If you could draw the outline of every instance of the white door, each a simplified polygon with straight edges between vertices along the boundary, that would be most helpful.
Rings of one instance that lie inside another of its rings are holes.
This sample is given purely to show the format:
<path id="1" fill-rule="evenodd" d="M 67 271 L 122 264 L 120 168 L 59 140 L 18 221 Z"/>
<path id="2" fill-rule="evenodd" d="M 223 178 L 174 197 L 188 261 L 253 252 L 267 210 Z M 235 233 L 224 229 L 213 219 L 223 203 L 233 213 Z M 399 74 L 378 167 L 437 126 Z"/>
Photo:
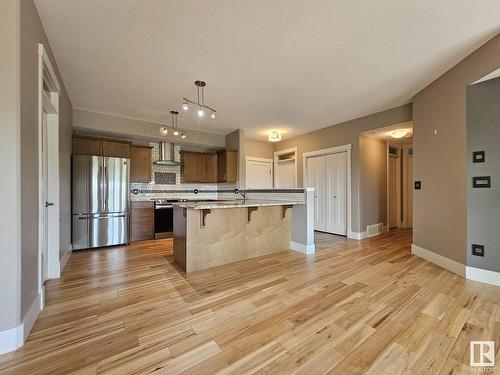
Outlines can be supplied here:
<path id="1" fill-rule="evenodd" d="M 276 188 L 286 189 L 287 188 L 296 188 L 295 167 L 295 161 L 293 160 L 291 161 L 282 161 L 276 163 L 276 180 L 277 184 Z"/>
<path id="2" fill-rule="evenodd" d="M 266 161 L 250 160 L 246 160 L 246 188 L 251 189 L 270 189 L 273 187 L 272 164 L 272 160 Z"/>
<path id="3" fill-rule="evenodd" d="M 319 156 L 317 157 L 312 157 L 307 159 L 307 174 L 306 179 L 307 183 L 307 187 L 311 187 L 315 189 L 314 196 L 314 230 L 322 231 L 326 231 L 325 210 L 325 156 Z"/>
<path id="4" fill-rule="evenodd" d="M 325 156 L 325 180 L 326 184 L 325 189 L 325 221 L 326 231 L 332 233 L 342 235 L 347 235 L 347 225 L 346 214 L 347 210 L 346 197 L 347 180 L 346 176 L 347 170 L 347 156 L 345 152 Z"/>
<path id="5" fill-rule="evenodd" d="M 400 158 L 389 154 L 388 171 L 388 214 L 389 228 L 400 227 L 400 217 L 401 205 L 400 186 L 401 182 L 400 171 Z"/>
<path id="6" fill-rule="evenodd" d="M 48 130 L 47 113 L 42 110 L 42 140 L 41 144 L 42 148 L 42 166 L 41 170 L 42 176 L 41 197 L 42 213 L 41 217 L 42 223 L 41 222 L 42 232 L 41 236 L 42 248 L 41 256 L 42 274 L 42 284 L 48 279 L 48 256 L 49 226 L 49 215 L 48 211 L 51 206 L 48 196 Z"/>

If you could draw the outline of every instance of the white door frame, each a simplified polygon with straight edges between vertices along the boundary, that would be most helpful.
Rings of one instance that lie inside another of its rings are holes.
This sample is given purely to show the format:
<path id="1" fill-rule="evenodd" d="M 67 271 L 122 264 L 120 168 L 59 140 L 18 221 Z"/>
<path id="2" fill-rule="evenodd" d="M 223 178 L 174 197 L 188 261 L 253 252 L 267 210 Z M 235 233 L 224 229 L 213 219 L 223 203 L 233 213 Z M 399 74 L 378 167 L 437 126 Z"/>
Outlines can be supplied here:
<path id="1" fill-rule="evenodd" d="M 343 152 L 346 152 L 347 172 L 346 170 L 347 178 L 347 189 L 346 193 L 347 205 L 347 237 L 355 239 L 357 238 L 352 231 L 352 205 L 351 182 L 351 153 L 352 145 L 350 144 L 343 145 L 309 152 L 307 152 L 302 154 L 303 158 L 303 186 L 306 187 L 307 181 L 307 158 Z"/>
<path id="2" fill-rule="evenodd" d="M 402 226 L 404 228 L 411 228 L 412 226 L 409 222 L 409 217 L 408 213 L 409 209 L 408 199 L 409 195 L 413 193 L 412 186 L 413 176 L 408 174 L 408 165 L 410 160 L 412 160 L 413 156 L 408 154 L 409 149 L 413 148 L 412 143 L 402 144 L 402 163 L 403 167 L 402 174 L 403 183 L 402 200 L 403 200 L 402 205 L 403 209 Z"/>
<path id="3" fill-rule="evenodd" d="M 246 164 L 249 160 L 250 161 L 265 163 L 270 164 L 271 174 L 271 185 L 273 185 L 274 177 L 273 165 L 273 161 L 272 159 L 247 156 L 245 158 L 245 170 L 246 178 L 245 180 L 248 185 L 248 168 L 246 168 Z"/>
<path id="4" fill-rule="evenodd" d="M 38 99 L 38 106 L 39 110 L 38 119 L 39 188 L 39 217 L 38 234 L 39 240 L 39 265 L 38 269 L 39 275 L 39 293 L 41 293 L 43 307 L 43 281 L 43 269 L 44 265 L 42 261 L 43 249 L 43 218 L 44 212 L 43 179 L 42 175 L 43 161 L 42 145 L 43 139 L 43 112 L 47 112 L 47 149 L 54 151 L 48 153 L 48 169 L 47 173 L 48 183 L 48 199 L 55 205 L 48 210 L 47 218 L 48 226 L 48 244 L 46 264 L 47 268 L 47 278 L 59 278 L 60 272 L 59 249 L 60 251 L 59 236 L 60 227 L 59 176 L 59 98 L 61 90 L 60 86 L 44 46 L 40 43 L 38 47 L 38 74 L 39 78 Z M 49 94 L 43 89 L 44 80 L 49 89 Z"/>
<path id="5" fill-rule="evenodd" d="M 297 153 L 297 147 L 292 147 L 294 148 L 283 149 L 285 150 L 275 151 L 273 154 L 273 163 L 274 169 L 277 173 L 274 173 L 274 186 L 276 187 L 278 179 L 279 179 L 279 170 L 277 167 L 278 164 L 279 156 L 289 154 L 294 154 L 294 167 L 295 171 L 294 182 L 294 187 L 297 188 L 298 184 Z"/>
<path id="6" fill-rule="evenodd" d="M 397 227 L 401 228 L 402 224 L 401 209 L 402 205 L 401 190 L 401 160 L 402 146 L 399 144 L 395 144 L 388 141 L 386 144 L 386 169 L 387 173 L 386 180 L 386 184 L 387 188 L 386 193 L 386 199 L 387 203 L 386 212 L 386 219 L 387 231 L 391 230 L 390 223 L 390 201 L 389 186 L 390 180 L 389 165 L 389 161 L 391 157 L 395 158 L 388 153 L 390 147 L 399 149 L 398 154 L 396 158 L 399 159 L 399 164 L 397 164 L 397 170 L 396 177 L 399 176 L 400 183 L 396 191 L 396 195 L 399 196 L 396 203 L 396 215 Z"/>

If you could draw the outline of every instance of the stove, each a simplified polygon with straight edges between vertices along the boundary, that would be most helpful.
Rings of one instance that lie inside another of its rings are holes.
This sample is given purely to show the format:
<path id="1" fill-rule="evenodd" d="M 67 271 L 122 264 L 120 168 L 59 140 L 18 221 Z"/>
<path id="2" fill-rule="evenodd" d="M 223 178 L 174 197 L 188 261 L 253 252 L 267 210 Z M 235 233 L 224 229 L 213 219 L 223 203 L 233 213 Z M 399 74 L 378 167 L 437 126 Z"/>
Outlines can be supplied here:
<path id="1" fill-rule="evenodd" d="M 155 239 L 164 238 L 169 238 L 173 237 L 173 204 L 179 202 L 179 199 L 155 199 L 154 221 L 155 235 Z"/>

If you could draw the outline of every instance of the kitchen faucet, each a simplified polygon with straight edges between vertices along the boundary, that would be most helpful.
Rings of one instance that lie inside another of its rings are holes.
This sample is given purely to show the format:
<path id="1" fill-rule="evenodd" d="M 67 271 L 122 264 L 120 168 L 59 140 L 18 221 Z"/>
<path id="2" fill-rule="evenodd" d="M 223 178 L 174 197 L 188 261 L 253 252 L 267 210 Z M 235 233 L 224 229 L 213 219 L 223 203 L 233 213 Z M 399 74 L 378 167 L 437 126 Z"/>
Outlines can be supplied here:
<path id="1" fill-rule="evenodd" d="M 243 198 L 243 202 L 245 202 L 246 198 L 246 193 L 244 192 L 239 191 L 239 189 L 236 189 L 234 190 L 235 194 L 238 194 L 242 196 Z"/>

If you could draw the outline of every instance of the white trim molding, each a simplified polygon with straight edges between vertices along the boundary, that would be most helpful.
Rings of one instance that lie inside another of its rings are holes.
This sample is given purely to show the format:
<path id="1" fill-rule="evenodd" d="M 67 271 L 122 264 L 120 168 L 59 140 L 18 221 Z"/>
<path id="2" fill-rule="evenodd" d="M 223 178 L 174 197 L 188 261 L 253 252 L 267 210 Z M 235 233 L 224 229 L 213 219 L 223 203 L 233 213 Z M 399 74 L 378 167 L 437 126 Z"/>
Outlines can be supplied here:
<path id="1" fill-rule="evenodd" d="M 465 265 L 443 256 L 431 251 L 418 246 L 412 243 L 411 250 L 412 254 L 424 259 L 460 276 L 465 277 L 466 273 L 466 267 Z"/>
<path id="2" fill-rule="evenodd" d="M 270 163 L 272 164 L 273 163 L 273 159 L 267 158 L 263 158 L 250 156 L 246 156 L 245 159 L 247 161 L 254 161 Z"/>
<path id="3" fill-rule="evenodd" d="M 500 272 L 498 272 L 466 266 L 466 278 L 470 280 L 481 282 L 493 285 L 500 286 Z"/>
<path id="4" fill-rule="evenodd" d="M 308 244 L 308 245 L 292 241 L 291 240 L 290 245 L 291 250 L 297 251 L 306 254 L 311 254 L 315 253 L 315 244 Z"/>
<path id="5" fill-rule="evenodd" d="M 8 330 L 0 331 L 0 354 L 11 352 L 23 346 L 25 341 L 35 322 L 39 314 L 42 310 L 44 306 L 43 289 L 41 294 L 39 293 L 28 311 L 21 324 Z"/>
<path id="6" fill-rule="evenodd" d="M 364 239 L 368 237 L 368 235 L 366 231 L 362 232 L 348 232 L 348 238 L 351 239 L 360 240 Z"/>
<path id="7" fill-rule="evenodd" d="M 61 258 L 60 263 L 60 274 L 62 273 L 69 259 L 72 254 L 72 245 L 70 245 L 68 249 L 63 255 Z"/>

